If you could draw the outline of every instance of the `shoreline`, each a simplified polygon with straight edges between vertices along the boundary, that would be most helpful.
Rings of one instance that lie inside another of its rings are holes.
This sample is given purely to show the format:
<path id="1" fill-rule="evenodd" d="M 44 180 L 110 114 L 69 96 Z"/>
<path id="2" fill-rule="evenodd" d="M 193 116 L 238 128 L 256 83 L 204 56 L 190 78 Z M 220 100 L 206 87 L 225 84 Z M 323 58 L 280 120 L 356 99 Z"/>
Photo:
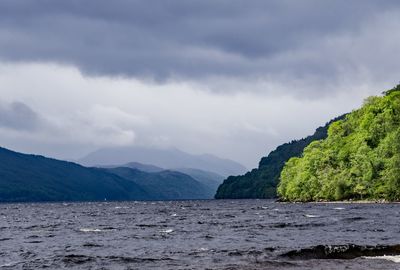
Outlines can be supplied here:
<path id="1" fill-rule="evenodd" d="M 296 201 L 291 202 L 289 201 L 279 201 L 279 200 L 275 202 L 293 204 L 309 204 L 307 203 L 316 204 L 400 204 L 400 201 L 395 201 L 377 200 L 364 200 L 344 201 L 308 201 L 304 202 Z"/>

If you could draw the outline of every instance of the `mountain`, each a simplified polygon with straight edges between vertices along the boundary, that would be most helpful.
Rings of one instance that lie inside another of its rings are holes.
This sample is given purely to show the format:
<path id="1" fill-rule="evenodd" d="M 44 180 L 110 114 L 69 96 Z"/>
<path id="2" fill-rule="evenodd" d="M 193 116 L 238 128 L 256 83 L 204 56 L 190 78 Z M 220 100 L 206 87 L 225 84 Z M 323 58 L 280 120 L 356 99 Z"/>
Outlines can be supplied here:
<path id="1" fill-rule="evenodd" d="M 150 173 L 144 172 L 139 170 L 126 167 L 116 167 L 118 168 L 105 169 L 107 172 L 112 173 L 126 179 L 128 179 L 136 183 L 144 189 L 148 193 L 152 195 L 152 197 L 158 200 L 172 200 L 195 199 L 211 199 L 216 191 L 200 183 L 188 175 L 178 172 L 165 170 L 160 172 Z"/>
<path id="2" fill-rule="evenodd" d="M 400 200 L 400 85 L 386 92 L 384 96 L 378 97 L 369 97 L 361 108 L 350 113 L 343 119 L 332 124 L 329 128 L 327 139 L 314 142 L 305 148 L 301 157 L 291 158 L 286 164 L 281 174 L 281 180 L 278 190 L 279 194 L 283 200 L 294 201 L 339 200 L 351 199 L 376 200 L 380 199 L 392 201 Z"/>
<path id="3" fill-rule="evenodd" d="M 280 174 L 286 161 L 293 157 L 297 157 L 301 155 L 305 147 L 314 141 L 323 139 L 327 137 L 328 126 L 334 121 L 344 118 L 344 116 L 341 116 L 331 121 L 324 126 L 317 129 L 314 134 L 302 139 L 289 142 L 279 146 L 267 156 L 262 158 L 257 168 L 243 175 L 228 177 L 219 187 L 215 196 L 216 199 L 226 199 L 263 198 L 274 198 L 278 195 L 276 191 L 279 180 Z"/>
<path id="4" fill-rule="evenodd" d="M 99 169 L 90 168 L 86 168 L 80 165 L 68 162 L 51 159 L 40 156 L 23 154 L 11 151 L 4 148 L 0 148 L 0 202 L 54 201 L 79 201 L 110 200 L 138 200 L 147 199 L 151 196 L 144 189 L 134 182 L 122 178 L 118 176 Z"/>
<path id="5" fill-rule="evenodd" d="M 177 168 L 173 170 L 176 171 L 186 174 L 190 176 L 199 182 L 213 190 L 212 195 L 214 196 L 217 189 L 224 179 L 224 177 L 218 174 L 211 172 L 190 168 Z"/>
<path id="6" fill-rule="evenodd" d="M 144 172 L 154 173 L 163 171 L 178 172 L 189 176 L 203 185 L 208 189 L 211 189 L 212 197 L 215 193 L 218 187 L 223 181 L 224 177 L 215 173 L 191 168 L 177 168 L 169 170 L 166 170 L 162 168 L 152 165 L 135 162 L 130 162 L 132 163 L 125 164 L 121 166 L 103 166 L 103 168 L 108 168 L 125 167 L 138 170 Z"/>
<path id="7" fill-rule="evenodd" d="M 208 182 L 204 184 L 186 174 L 179 172 L 164 170 L 155 166 L 132 163 L 127 165 L 140 167 L 156 172 L 145 172 L 130 168 L 88 168 L 74 163 L 52 159 L 41 156 L 18 153 L 4 148 L 0 148 L 0 202 L 25 202 L 48 201 L 91 201 L 114 200 L 169 200 L 192 199 L 211 199 L 216 191 Z"/>
<path id="8" fill-rule="evenodd" d="M 168 169 L 179 168 L 193 168 L 216 173 L 223 176 L 236 175 L 246 172 L 246 168 L 242 165 L 236 162 L 226 159 L 222 159 L 209 154 L 197 155 L 192 155 L 174 148 L 164 149 L 160 149 L 141 147 L 116 147 L 114 148 L 105 148 L 96 151 L 79 160 L 78 163 L 87 166 L 103 166 L 113 164 L 126 164 L 132 162 L 136 162 L 146 164 L 151 164 L 155 166 Z"/>
<path id="9" fill-rule="evenodd" d="M 148 164 L 144 164 L 137 162 L 131 162 L 126 164 L 125 164 L 122 166 L 111 166 L 114 167 L 126 167 L 139 170 L 145 172 L 151 173 L 164 171 L 165 169 L 163 168 Z"/>

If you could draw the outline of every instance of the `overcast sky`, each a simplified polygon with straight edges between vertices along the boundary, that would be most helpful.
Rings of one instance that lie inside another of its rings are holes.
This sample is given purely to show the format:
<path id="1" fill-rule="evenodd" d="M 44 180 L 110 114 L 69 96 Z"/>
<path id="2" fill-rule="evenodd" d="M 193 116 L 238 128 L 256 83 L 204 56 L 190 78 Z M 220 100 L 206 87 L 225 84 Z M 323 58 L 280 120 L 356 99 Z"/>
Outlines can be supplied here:
<path id="1" fill-rule="evenodd" d="M 209 153 L 238 161 L 250 168 L 256 166 L 260 158 L 282 143 L 312 134 L 314 129 L 336 116 L 359 107 L 366 96 L 378 94 L 400 82 L 400 2 L 396 0 L 342 0 L 329 1 L 313 0 L 220 0 L 179 1 L 175 0 L 112 1 L 106 0 L 81 1 L 27 0 L 23 1 L 1 0 L 0 5 L 0 145 L 19 151 L 42 154 L 59 158 L 74 159 L 100 147 L 134 145 L 157 147 L 176 147 L 192 153 Z"/>

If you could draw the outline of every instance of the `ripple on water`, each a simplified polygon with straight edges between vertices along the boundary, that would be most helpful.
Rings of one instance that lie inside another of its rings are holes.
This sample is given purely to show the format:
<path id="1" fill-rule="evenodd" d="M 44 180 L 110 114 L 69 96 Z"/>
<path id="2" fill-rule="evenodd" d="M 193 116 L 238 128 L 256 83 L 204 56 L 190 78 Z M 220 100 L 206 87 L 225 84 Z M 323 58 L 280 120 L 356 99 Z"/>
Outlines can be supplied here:
<path id="1" fill-rule="evenodd" d="M 255 200 L 217 201 L 151 202 L 80 203 L 56 204 L 16 204 L 0 205 L 0 216 L 7 216 L 6 223 L 0 218 L 0 266 L 5 269 L 97 269 L 101 267 L 108 269 L 287 269 L 386 269 L 397 269 L 400 255 L 378 247 L 389 247 L 400 243 L 400 237 L 398 225 L 399 207 L 388 205 L 345 205 L 346 209 L 333 208 L 331 204 L 287 204 L 264 200 Z M 355 246 L 335 255 L 324 255 L 326 259 L 317 259 L 321 250 L 312 248 L 321 245 L 323 250 L 328 247 L 345 246 L 352 242 Z M 280 256 L 294 250 L 301 250 L 300 255 Z M 332 261 L 329 256 L 338 257 Z M 307 249 L 311 249 L 306 257 Z"/>

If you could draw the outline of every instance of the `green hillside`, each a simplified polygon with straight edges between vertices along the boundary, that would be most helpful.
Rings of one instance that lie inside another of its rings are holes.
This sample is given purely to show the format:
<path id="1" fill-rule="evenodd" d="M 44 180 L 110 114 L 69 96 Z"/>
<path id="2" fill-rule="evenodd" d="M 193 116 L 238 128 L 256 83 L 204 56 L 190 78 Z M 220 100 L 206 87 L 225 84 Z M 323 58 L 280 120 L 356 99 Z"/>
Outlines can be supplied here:
<path id="1" fill-rule="evenodd" d="M 134 182 L 122 178 L 116 175 L 97 169 L 83 167 L 74 163 L 51 159 L 40 156 L 23 154 L 0 148 L 0 202 L 55 201 L 77 201 L 112 200 L 131 200 L 147 199 L 150 195 Z"/>
<path id="2" fill-rule="evenodd" d="M 293 157 L 297 157 L 301 155 L 305 147 L 315 140 L 320 140 L 326 138 L 328 125 L 333 121 L 343 118 L 343 116 L 341 116 L 328 123 L 324 126 L 317 129 L 314 134 L 305 138 L 280 145 L 266 157 L 262 158 L 257 169 L 254 169 L 244 175 L 238 176 L 230 176 L 220 185 L 215 196 L 216 199 L 225 199 L 229 198 L 233 199 L 256 198 L 274 198 L 278 195 L 276 191 L 281 171 L 286 161 Z"/>
<path id="3" fill-rule="evenodd" d="M 191 199 L 209 199 L 214 195 L 214 189 L 197 181 L 188 175 L 179 172 L 165 171 L 151 173 L 127 168 L 104 169 L 100 168 L 89 168 L 70 162 L 57 160 L 35 155 L 30 155 L 14 152 L 0 147 L 0 202 L 81 201 L 126 200 L 168 200 Z"/>
<path id="4" fill-rule="evenodd" d="M 343 119 L 332 124 L 329 128 L 327 139 L 311 143 L 304 151 L 303 155 L 299 158 L 293 158 L 288 161 L 281 174 L 281 180 L 278 191 L 282 199 L 292 201 L 336 200 L 353 199 L 363 199 L 374 200 L 378 199 L 395 200 L 400 200 L 400 85 L 386 92 L 383 97 L 369 97 L 361 108 L 349 114 Z"/>

